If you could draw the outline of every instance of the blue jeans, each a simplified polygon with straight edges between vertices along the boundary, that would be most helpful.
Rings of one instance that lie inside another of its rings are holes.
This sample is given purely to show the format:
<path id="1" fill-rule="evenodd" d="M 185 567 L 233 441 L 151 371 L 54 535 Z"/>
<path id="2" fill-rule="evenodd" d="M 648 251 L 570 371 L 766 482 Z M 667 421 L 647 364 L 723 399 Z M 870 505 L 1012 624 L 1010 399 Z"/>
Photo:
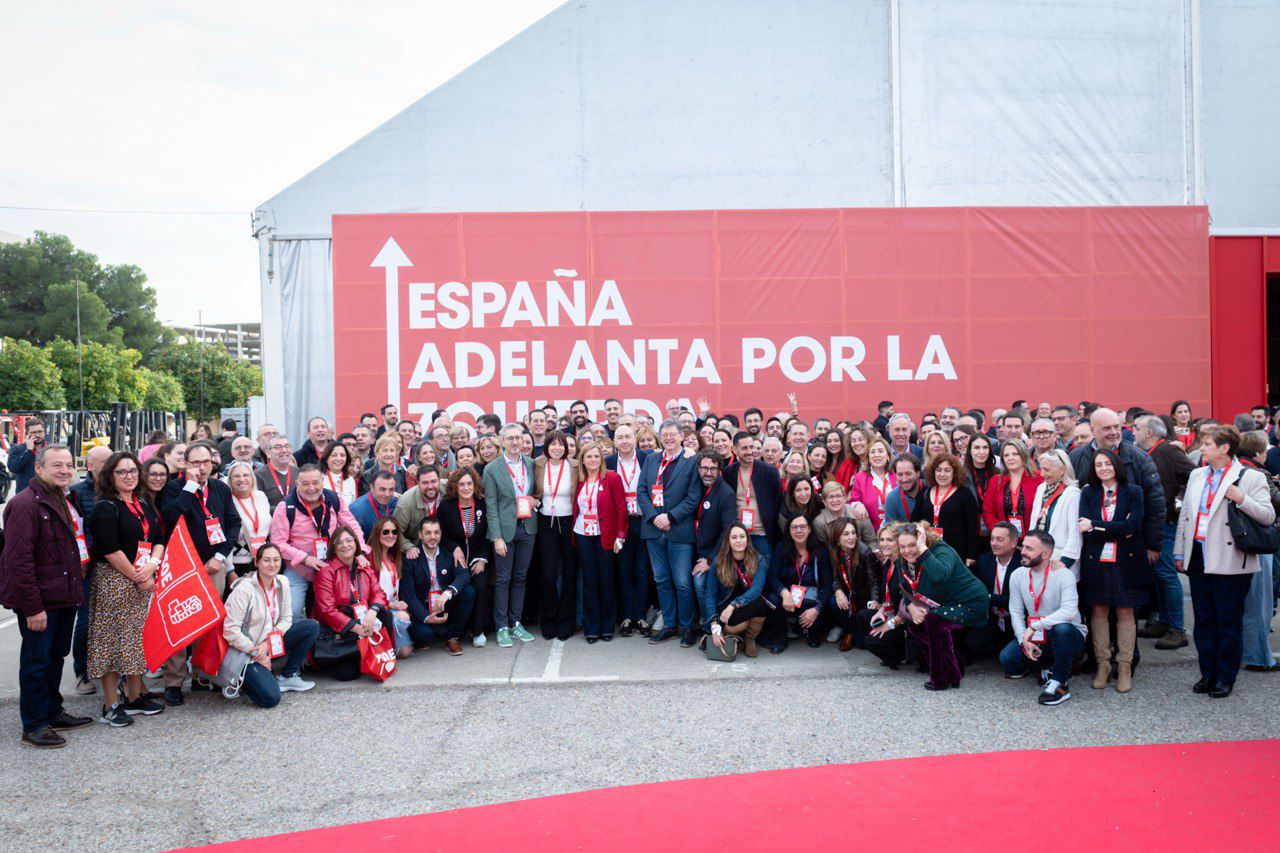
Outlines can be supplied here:
<path id="1" fill-rule="evenodd" d="M 1257 666 L 1272 666 L 1275 662 L 1270 646 L 1269 633 L 1272 616 L 1272 568 L 1274 555 L 1259 555 L 1260 571 L 1252 576 L 1249 591 L 1244 604 L 1243 631 L 1243 664 Z"/>
<path id="2" fill-rule="evenodd" d="M 1033 661 L 1027 657 L 1017 639 L 1010 641 L 1000 653 L 999 660 L 1007 675 L 1016 675 L 1024 673 L 1033 667 L 1052 669 L 1051 678 L 1065 686 L 1069 680 L 1075 656 L 1083 644 L 1084 637 L 1075 625 L 1068 623 L 1059 623 L 1048 630 L 1045 643 L 1040 646 L 1042 653 L 1039 660 Z"/>
<path id="3" fill-rule="evenodd" d="M 24 733 L 32 733 L 48 725 L 64 711 L 60 688 L 65 658 L 71 649 L 76 607 L 55 609 L 46 609 L 47 625 L 43 631 L 33 631 L 27 628 L 26 619 L 21 613 L 17 614 L 21 641 L 19 662 L 20 712 Z"/>
<path id="4" fill-rule="evenodd" d="M 1156 578 L 1156 588 L 1159 605 L 1157 615 L 1172 631 L 1184 631 L 1184 595 L 1179 574 L 1175 567 L 1173 559 L 1177 526 L 1176 522 L 1164 524 L 1161 554 L 1154 567 Z"/>
<path id="5" fill-rule="evenodd" d="M 692 543 L 676 543 L 664 538 L 646 540 L 664 622 L 664 627 L 683 630 L 690 630 L 697 619 L 697 607 L 692 576 L 692 558 L 694 547 Z"/>
<path id="6" fill-rule="evenodd" d="M 93 561 L 84 565 L 85 571 L 83 582 L 83 592 L 82 603 L 76 611 L 76 623 L 74 628 L 72 646 L 73 668 L 75 675 L 79 678 L 87 678 L 87 652 L 90 584 L 93 572 Z"/>
<path id="7" fill-rule="evenodd" d="M 294 623 L 304 619 L 304 611 L 306 594 L 311 585 L 311 581 L 307 580 L 292 568 L 286 567 L 283 574 L 290 586 L 291 608 Z"/>
<path id="8" fill-rule="evenodd" d="M 298 674 L 303 661 L 317 639 L 320 628 L 318 621 L 305 619 L 293 623 L 283 636 L 286 652 L 282 672 L 283 677 L 290 677 Z M 258 707 L 267 708 L 275 707 L 281 699 L 280 689 L 271 669 L 251 661 L 246 668 L 241 691 Z"/>
<path id="9" fill-rule="evenodd" d="M 629 523 L 624 548 L 617 554 L 621 613 L 621 618 L 634 621 L 646 618 L 649 601 L 649 585 L 651 581 L 648 550 L 640 535 L 640 524 L 638 518 L 632 518 Z"/>

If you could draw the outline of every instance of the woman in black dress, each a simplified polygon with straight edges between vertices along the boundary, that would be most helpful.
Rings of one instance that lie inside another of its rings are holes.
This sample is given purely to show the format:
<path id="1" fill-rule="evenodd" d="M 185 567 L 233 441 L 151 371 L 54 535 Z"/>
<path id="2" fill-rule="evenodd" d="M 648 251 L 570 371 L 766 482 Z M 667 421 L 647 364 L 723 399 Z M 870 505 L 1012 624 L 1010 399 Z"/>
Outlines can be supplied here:
<path id="1" fill-rule="evenodd" d="M 450 474 L 446 484 L 444 497 L 437 510 L 436 517 L 440 520 L 442 534 L 441 547 L 452 552 L 457 565 L 467 567 L 472 577 L 471 585 L 476 595 L 469 626 L 473 636 L 473 645 L 480 647 L 486 644 L 486 621 L 492 617 L 492 609 L 488 604 L 494 573 L 487 570 L 493 561 L 492 544 L 487 535 L 487 513 L 480 478 L 471 467 L 457 468 Z"/>

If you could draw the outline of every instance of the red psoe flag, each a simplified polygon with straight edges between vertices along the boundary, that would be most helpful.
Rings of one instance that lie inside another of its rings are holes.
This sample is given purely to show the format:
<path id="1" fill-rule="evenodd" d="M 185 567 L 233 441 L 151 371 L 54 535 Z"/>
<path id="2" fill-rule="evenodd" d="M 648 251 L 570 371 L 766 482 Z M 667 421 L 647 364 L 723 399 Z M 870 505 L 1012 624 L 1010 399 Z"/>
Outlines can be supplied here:
<path id="1" fill-rule="evenodd" d="M 215 625 L 221 626 L 227 613 L 195 549 L 184 519 L 180 519 L 169 539 L 156 582 L 143 631 L 144 652 L 148 668 L 154 671 L 176 652 L 190 644 Z"/>

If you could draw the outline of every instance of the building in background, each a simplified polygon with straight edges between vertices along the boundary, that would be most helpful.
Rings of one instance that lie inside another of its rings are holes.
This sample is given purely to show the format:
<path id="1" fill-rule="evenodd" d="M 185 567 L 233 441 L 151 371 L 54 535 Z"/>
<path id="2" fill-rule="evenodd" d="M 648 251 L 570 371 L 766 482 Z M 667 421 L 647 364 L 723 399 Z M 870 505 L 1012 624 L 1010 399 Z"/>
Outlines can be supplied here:
<path id="1" fill-rule="evenodd" d="M 178 343 L 203 340 L 208 345 L 221 345 L 234 357 L 251 363 L 257 366 L 262 366 L 261 339 L 261 323 L 248 323 L 207 324 L 193 325 L 169 325 L 178 334 Z"/>

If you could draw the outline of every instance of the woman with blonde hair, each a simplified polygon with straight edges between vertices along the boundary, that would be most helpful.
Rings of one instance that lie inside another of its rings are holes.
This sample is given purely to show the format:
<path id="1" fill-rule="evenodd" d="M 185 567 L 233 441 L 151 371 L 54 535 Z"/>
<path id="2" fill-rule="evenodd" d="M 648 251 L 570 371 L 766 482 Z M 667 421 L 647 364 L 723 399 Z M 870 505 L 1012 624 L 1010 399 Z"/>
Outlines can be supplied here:
<path id="1" fill-rule="evenodd" d="M 892 469 L 893 459 L 891 447 L 887 441 L 879 436 L 868 441 L 864 467 L 854 476 L 848 495 L 850 505 L 854 511 L 853 518 L 867 518 L 877 530 L 882 523 L 885 501 L 889 492 L 897 486 L 897 477 Z"/>
<path id="2" fill-rule="evenodd" d="M 1000 447 L 1000 457 L 1004 465 L 1004 473 L 996 476 L 988 483 L 983 501 L 982 514 L 987 530 L 992 530 L 997 523 L 1007 521 L 1016 528 L 1020 536 L 1030 528 L 1034 496 L 1043 479 L 1036 473 L 1036 466 L 1024 444 L 1016 439 L 1008 439 Z"/>
<path id="3" fill-rule="evenodd" d="M 953 451 L 952 443 L 949 435 L 941 430 L 935 429 L 927 434 L 923 440 L 923 453 L 925 462 L 937 456 L 946 455 L 952 455 Z"/>
<path id="4" fill-rule="evenodd" d="M 743 653 L 753 659 L 758 653 L 756 641 L 763 629 L 769 609 L 763 594 L 766 588 L 768 572 L 751 543 L 749 532 L 739 523 L 733 523 L 724 534 L 713 566 L 721 594 L 711 626 L 712 641 L 718 648 L 723 648 L 725 634 L 744 636 Z"/>
<path id="5" fill-rule="evenodd" d="M 781 482 L 784 489 L 797 478 L 810 479 L 810 472 L 807 460 L 803 453 L 794 450 L 788 452 L 783 460 L 781 472 Z"/>

